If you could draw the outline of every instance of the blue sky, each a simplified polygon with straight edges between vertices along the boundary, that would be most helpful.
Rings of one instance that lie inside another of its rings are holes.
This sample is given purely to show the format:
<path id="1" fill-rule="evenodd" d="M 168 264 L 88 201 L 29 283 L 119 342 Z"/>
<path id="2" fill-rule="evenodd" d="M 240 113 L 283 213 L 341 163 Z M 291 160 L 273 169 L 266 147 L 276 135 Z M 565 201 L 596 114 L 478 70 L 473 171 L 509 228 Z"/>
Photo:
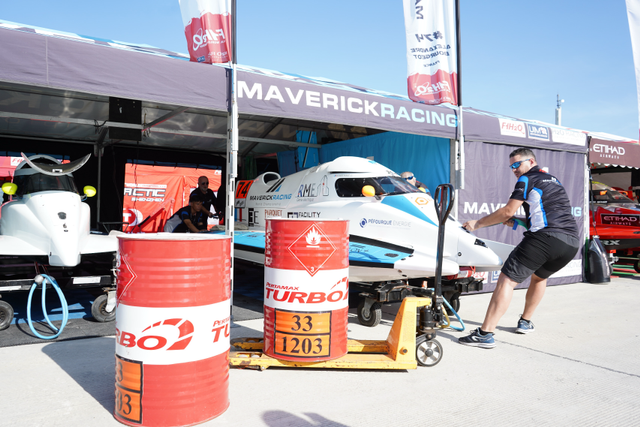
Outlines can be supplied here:
<path id="1" fill-rule="evenodd" d="M 562 126 L 609 133 L 638 140 L 638 104 L 625 0 L 554 0 L 521 1 L 505 0 L 461 0 L 462 58 L 462 97 L 463 105 L 511 116 L 554 123 L 557 93 L 565 100 L 562 109 Z M 406 68 L 404 22 L 401 0 L 238 0 L 238 62 L 242 64 L 317 77 L 324 77 L 369 88 L 406 95 Z M 121 41 L 146 44 L 183 53 L 187 52 L 178 0 L 111 0 L 107 2 L 68 0 L 5 1 L 0 8 L 0 19 L 63 31 Z"/>

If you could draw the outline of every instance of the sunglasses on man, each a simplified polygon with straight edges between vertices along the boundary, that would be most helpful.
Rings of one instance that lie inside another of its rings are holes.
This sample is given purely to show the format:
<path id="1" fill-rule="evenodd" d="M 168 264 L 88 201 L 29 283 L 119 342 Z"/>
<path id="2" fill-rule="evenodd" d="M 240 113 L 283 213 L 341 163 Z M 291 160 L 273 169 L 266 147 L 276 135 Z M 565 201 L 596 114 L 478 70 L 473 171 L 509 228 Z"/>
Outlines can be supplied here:
<path id="1" fill-rule="evenodd" d="M 416 177 L 412 176 L 407 177 L 403 178 L 408 181 L 413 179 Z"/>
<path id="2" fill-rule="evenodd" d="M 530 158 L 529 159 L 525 159 L 520 161 L 515 162 L 509 166 L 513 170 L 519 168 L 523 161 L 524 162 L 529 160 L 533 160 Z"/>

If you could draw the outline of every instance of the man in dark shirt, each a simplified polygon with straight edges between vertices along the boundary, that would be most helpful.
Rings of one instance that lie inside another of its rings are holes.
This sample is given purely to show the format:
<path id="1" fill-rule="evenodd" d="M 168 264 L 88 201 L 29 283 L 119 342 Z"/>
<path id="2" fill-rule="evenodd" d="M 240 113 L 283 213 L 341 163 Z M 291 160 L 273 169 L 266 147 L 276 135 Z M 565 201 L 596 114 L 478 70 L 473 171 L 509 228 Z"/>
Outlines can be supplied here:
<path id="1" fill-rule="evenodd" d="M 563 186 L 555 177 L 541 170 L 538 166 L 534 153 L 527 148 L 520 148 L 510 153 L 510 167 L 518 179 L 514 190 L 505 206 L 478 220 L 467 221 L 463 226 L 466 230 L 471 231 L 501 223 L 510 226 L 514 224 L 514 216 L 520 206 L 524 204 L 528 231 L 524 232 L 524 239 L 516 246 L 503 266 L 482 326 L 468 336 L 458 339 L 461 344 L 485 348 L 495 348 L 494 332 L 499 320 L 506 312 L 510 304 L 515 286 L 524 281 L 527 277 L 531 277 L 531 282 L 527 291 L 524 310 L 516 329 L 516 333 L 532 333 L 535 329 L 531 319 L 544 294 L 548 277 L 562 268 L 571 261 L 577 252 L 580 244 L 577 225 L 572 215 L 570 202 Z"/>
<path id="2" fill-rule="evenodd" d="M 177 233 L 185 233 L 190 232 L 195 233 L 207 231 L 207 216 L 204 214 L 203 209 L 202 197 L 200 195 L 191 193 L 189 205 L 182 208 L 166 221 L 164 228 L 164 232 Z"/>
<path id="3" fill-rule="evenodd" d="M 209 180 L 207 176 L 200 176 L 198 179 L 198 188 L 192 191 L 191 195 L 195 194 L 199 194 L 202 198 L 203 202 L 203 209 L 204 214 L 211 218 L 217 213 L 219 218 L 223 217 L 220 209 L 219 204 L 214 192 L 209 188 Z"/>

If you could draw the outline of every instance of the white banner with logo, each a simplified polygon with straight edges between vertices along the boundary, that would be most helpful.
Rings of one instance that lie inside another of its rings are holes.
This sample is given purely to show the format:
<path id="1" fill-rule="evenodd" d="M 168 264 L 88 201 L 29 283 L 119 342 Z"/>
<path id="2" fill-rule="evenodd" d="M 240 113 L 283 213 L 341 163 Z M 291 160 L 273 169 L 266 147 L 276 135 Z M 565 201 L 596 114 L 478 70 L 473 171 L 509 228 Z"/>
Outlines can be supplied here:
<path id="1" fill-rule="evenodd" d="M 634 59 L 634 65 L 636 77 L 636 82 L 638 98 L 639 111 L 640 113 L 640 0 L 626 0 L 627 11 Z"/>
<path id="2" fill-rule="evenodd" d="M 264 271 L 265 282 L 264 299 L 266 306 L 281 309 L 315 311 L 333 311 L 348 307 L 349 286 L 348 275 L 349 269 L 321 270 L 312 278 L 306 270 L 286 270 L 266 267 Z"/>
<path id="3" fill-rule="evenodd" d="M 443 103 L 457 104 L 457 61 L 455 11 L 455 0 L 403 0 L 404 8 L 406 38 L 407 42 L 408 90 L 409 98 L 414 101 L 435 105 Z"/>
<path id="4" fill-rule="evenodd" d="M 225 301 L 203 306 L 165 308 L 161 307 L 143 307 L 131 306 L 122 303 L 118 305 L 116 313 L 116 354 L 130 360 L 134 360 L 153 365 L 163 365 L 192 362 L 209 358 L 227 352 L 230 347 L 230 302 Z"/>
<path id="5" fill-rule="evenodd" d="M 231 0 L 179 0 L 182 18 L 191 61 L 210 63 L 225 63 L 232 60 L 231 41 Z"/>

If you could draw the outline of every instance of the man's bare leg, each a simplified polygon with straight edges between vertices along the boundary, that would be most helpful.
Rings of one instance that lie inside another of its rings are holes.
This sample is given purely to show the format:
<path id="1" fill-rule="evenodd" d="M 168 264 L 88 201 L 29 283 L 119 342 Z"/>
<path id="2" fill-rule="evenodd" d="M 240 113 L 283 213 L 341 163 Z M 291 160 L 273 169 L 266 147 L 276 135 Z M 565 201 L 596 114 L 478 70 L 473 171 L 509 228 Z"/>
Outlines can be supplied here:
<path id="1" fill-rule="evenodd" d="M 535 311 L 542 299 L 544 295 L 546 289 L 547 279 L 543 279 L 534 274 L 531 277 L 531 283 L 526 293 L 525 306 L 522 317 L 527 320 L 531 320 L 533 315 Z"/>
<path id="2" fill-rule="evenodd" d="M 497 325 L 502 316 L 506 313 L 512 299 L 514 288 L 519 284 L 512 280 L 503 273 L 501 272 L 497 283 L 496 288 L 493 292 L 481 329 L 486 332 L 494 332 Z"/>

